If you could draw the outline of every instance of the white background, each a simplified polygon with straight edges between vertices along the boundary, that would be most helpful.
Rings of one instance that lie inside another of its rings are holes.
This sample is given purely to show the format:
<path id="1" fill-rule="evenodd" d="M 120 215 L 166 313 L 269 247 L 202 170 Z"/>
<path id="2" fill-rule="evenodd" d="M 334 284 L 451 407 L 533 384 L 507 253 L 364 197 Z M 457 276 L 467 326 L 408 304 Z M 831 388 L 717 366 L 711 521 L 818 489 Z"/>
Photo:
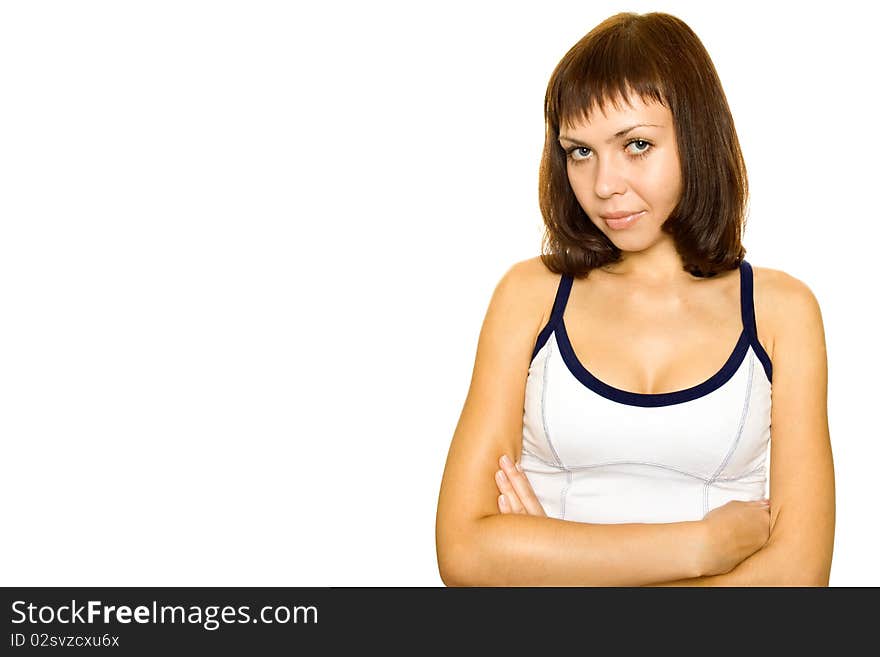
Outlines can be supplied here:
<path id="1" fill-rule="evenodd" d="M 434 543 L 436 504 L 446 453 L 469 386 L 479 329 L 494 286 L 512 263 L 539 254 L 542 223 L 537 203 L 537 172 L 544 133 L 542 102 L 551 71 L 566 51 L 595 25 L 619 11 L 665 11 L 684 19 L 704 42 L 722 79 L 749 170 L 751 209 L 745 242 L 751 264 L 785 270 L 811 287 L 823 311 L 829 360 L 829 413 L 836 472 L 837 524 L 831 586 L 880 585 L 877 531 L 877 263 L 877 155 L 876 26 L 866 3 L 547 2 L 149 2 L 4 2 L 0 13 L 0 585 L 219 586 L 440 586 Z"/>

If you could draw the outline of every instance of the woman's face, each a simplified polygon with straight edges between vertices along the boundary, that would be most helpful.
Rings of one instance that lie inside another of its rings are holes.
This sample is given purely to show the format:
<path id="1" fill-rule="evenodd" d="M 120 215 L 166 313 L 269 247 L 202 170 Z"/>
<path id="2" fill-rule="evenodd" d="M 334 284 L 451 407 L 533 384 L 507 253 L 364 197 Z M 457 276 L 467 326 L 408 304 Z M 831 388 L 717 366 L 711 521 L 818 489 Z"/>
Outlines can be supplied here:
<path id="1" fill-rule="evenodd" d="M 561 126 L 559 142 L 566 152 L 568 179 L 578 202 L 594 224 L 622 251 L 641 251 L 668 237 L 660 228 L 678 202 L 681 194 L 681 173 L 672 115 L 668 108 L 658 103 L 645 104 L 637 94 L 631 97 L 633 108 L 620 100 L 621 110 L 616 110 L 610 103 L 605 109 L 606 114 L 594 107 L 588 123 L 579 123 L 573 127 Z M 644 211 L 634 222 L 607 221 L 601 216 L 609 213 Z M 640 124 L 653 124 L 627 130 Z"/>

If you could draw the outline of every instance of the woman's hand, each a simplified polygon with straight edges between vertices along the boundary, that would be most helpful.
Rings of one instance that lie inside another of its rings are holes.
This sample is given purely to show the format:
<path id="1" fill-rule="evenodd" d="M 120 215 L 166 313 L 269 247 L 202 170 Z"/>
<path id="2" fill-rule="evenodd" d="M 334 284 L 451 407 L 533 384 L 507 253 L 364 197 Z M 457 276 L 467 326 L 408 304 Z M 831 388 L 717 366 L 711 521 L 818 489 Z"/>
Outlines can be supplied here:
<path id="1" fill-rule="evenodd" d="M 701 554 L 701 572 L 705 575 L 723 574 L 730 571 L 745 559 L 766 545 L 770 532 L 770 501 L 763 499 L 752 501 L 733 500 L 709 512 L 699 521 L 705 530 Z"/>
<path id="2" fill-rule="evenodd" d="M 515 513 L 547 517 L 544 510 L 538 500 L 526 476 L 518 464 L 516 468 L 507 455 L 502 455 L 499 461 L 501 469 L 496 472 L 495 478 L 496 484 L 501 493 L 498 499 L 498 505 L 502 514 Z"/>

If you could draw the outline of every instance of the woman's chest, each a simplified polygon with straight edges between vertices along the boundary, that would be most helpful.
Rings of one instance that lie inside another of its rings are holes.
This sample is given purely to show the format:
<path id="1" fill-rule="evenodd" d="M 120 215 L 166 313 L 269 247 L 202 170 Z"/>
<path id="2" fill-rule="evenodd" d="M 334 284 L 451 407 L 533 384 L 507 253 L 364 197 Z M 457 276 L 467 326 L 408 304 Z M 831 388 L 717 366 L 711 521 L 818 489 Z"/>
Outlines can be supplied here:
<path id="1" fill-rule="evenodd" d="M 564 328 L 575 357 L 588 372 L 602 382 L 617 389 L 642 394 L 668 393 L 694 387 L 713 377 L 728 361 L 740 341 L 744 329 L 738 279 L 727 278 L 692 290 L 671 293 L 661 297 L 618 286 L 600 284 L 574 286 L 563 316 Z M 759 323 L 759 336 L 768 336 L 769 329 Z"/>

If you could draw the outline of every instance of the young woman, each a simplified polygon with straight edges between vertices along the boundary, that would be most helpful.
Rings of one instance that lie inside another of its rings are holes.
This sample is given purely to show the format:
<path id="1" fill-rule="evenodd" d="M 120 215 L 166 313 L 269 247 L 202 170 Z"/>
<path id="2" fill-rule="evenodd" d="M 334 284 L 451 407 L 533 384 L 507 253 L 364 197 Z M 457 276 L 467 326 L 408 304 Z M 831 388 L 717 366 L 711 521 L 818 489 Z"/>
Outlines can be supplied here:
<path id="1" fill-rule="evenodd" d="M 712 61 L 697 37 L 681 19 L 662 13 L 611 16 L 580 40 L 563 58 L 551 76 L 545 99 L 546 139 L 540 170 L 540 205 L 546 229 L 542 255 L 513 265 L 496 286 L 481 330 L 470 388 L 450 447 L 438 501 L 436 539 L 439 571 L 447 586 L 829 585 L 835 521 L 834 476 L 827 415 L 827 371 L 823 324 L 817 300 L 805 283 L 779 270 L 750 266 L 741 243 L 748 195 L 747 176 L 731 113 Z"/>

